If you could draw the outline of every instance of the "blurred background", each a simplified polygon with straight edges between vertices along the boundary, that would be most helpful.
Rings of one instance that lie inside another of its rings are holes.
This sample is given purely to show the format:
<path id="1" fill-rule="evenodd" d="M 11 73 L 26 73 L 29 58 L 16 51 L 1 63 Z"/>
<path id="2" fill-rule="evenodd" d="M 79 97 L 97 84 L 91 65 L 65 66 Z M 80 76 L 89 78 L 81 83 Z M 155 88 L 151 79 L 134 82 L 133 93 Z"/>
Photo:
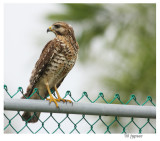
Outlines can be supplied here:
<path id="1" fill-rule="evenodd" d="M 4 82 L 8 86 L 8 90 L 12 95 L 16 92 L 19 86 L 23 87 L 24 91 L 25 91 L 29 83 L 31 72 L 43 48 L 47 42 L 56 36 L 51 33 L 46 33 L 47 28 L 56 21 L 64 21 L 70 24 L 74 29 L 76 38 L 80 48 L 79 53 L 79 57 L 74 67 L 59 88 L 59 91 L 63 98 L 66 91 L 70 90 L 74 99 L 79 99 L 85 90 L 91 100 L 95 100 L 101 91 L 107 101 L 111 101 L 116 93 L 119 93 L 123 102 L 127 102 L 129 99 L 131 94 L 134 94 L 141 104 L 145 102 L 147 96 L 151 96 L 154 103 L 156 103 L 156 4 L 5 4 L 5 31 L 4 66 L 5 78 Z M 20 98 L 22 95 L 16 95 L 16 98 Z M 12 129 L 5 131 L 11 133 Z M 45 118 L 45 113 L 40 116 Z M 101 127 L 99 124 L 99 132 L 101 131 Z M 6 94 L 4 98 L 9 98 Z M 15 120 L 15 125 L 19 126 Z M 138 122 L 142 122 L 140 118 Z M 8 112 L 12 117 L 11 112 Z M 99 102 L 104 102 L 100 100 Z"/>

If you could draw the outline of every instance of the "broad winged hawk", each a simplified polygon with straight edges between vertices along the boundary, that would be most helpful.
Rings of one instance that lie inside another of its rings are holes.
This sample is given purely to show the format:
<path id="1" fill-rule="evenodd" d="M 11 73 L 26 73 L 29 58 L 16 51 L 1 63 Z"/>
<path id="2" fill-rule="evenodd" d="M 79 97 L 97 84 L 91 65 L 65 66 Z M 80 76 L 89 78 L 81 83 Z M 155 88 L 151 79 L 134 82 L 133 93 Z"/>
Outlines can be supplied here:
<path id="1" fill-rule="evenodd" d="M 36 61 L 35 67 L 32 72 L 30 80 L 30 83 L 25 94 L 22 98 L 25 98 L 31 96 L 30 99 L 40 99 L 40 97 L 36 94 L 35 93 L 32 97 L 31 95 L 33 92 L 34 88 L 38 88 L 39 94 L 41 97 L 45 98 L 49 95 L 51 97 L 46 99 L 50 101 L 48 102 L 54 102 L 57 108 L 58 108 L 58 103 L 56 103 L 60 101 L 67 102 L 71 102 L 70 100 L 66 100 L 61 98 L 59 94 L 57 89 L 61 84 L 62 82 L 69 72 L 73 67 L 76 61 L 79 47 L 75 37 L 73 28 L 69 25 L 67 23 L 61 22 L 57 22 L 50 26 L 47 30 L 47 32 L 51 32 L 55 33 L 56 37 L 52 40 L 47 43 L 42 51 L 42 52 L 37 62 Z M 38 121 L 40 114 L 40 112 L 32 112 L 24 111 L 23 115 L 22 116 L 22 120 L 33 123 Z M 58 98 L 56 100 L 52 95 L 50 89 L 54 89 L 56 93 Z"/>

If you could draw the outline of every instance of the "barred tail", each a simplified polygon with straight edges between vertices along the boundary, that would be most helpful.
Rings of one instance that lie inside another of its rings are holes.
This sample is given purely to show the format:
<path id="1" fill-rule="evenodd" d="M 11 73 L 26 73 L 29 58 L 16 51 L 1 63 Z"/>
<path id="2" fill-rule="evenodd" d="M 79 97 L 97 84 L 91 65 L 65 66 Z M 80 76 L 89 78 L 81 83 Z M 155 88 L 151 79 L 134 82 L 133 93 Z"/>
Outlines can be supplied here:
<path id="1" fill-rule="evenodd" d="M 34 123 L 38 121 L 40 114 L 40 112 L 34 112 L 24 111 L 24 113 L 22 115 L 22 120 L 27 122 L 30 123 Z M 25 94 L 23 94 L 25 95 L 20 98 L 25 99 L 27 98 L 31 95 L 33 90 L 33 86 L 31 85 L 30 84 L 27 88 L 27 90 Z M 36 96 L 38 95 L 35 95 L 30 98 L 31 99 L 38 99 L 40 98 Z"/>
<path id="2" fill-rule="evenodd" d="M 40 112 L 32 112 L 24 111 L 23 115 L 22 116 L 22 120 L 27 122 L 30 123 L 34 123 L 38 121 L 40 114 Z"/>

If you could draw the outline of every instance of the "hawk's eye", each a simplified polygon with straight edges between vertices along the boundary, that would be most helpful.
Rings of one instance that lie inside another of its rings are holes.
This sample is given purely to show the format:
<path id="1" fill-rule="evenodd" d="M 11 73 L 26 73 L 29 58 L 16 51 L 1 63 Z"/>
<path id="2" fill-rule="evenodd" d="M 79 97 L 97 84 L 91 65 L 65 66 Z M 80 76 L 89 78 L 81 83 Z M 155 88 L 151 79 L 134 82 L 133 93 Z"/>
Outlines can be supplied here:
<path id="1" fill-rule="evenodd" d="M 60 25 L 54 25 L 55 28 L 60 28 Z"/>

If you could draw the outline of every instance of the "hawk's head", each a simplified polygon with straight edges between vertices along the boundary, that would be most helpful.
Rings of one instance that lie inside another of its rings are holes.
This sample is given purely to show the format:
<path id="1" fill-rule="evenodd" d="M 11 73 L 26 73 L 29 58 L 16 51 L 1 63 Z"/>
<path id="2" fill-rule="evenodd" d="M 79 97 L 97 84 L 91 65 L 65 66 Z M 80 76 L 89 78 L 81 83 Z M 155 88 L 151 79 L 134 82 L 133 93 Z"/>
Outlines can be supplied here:
<path id="1" fill-rule="evenodd" d="M 72 27 L 66 23 L 62 22 L 57 22 L 55 23 L 47 29 L 47 32 L 54 32 L 56 36 L 59 35 L 65 36 L 69 35 L 74 37 L 74 32 Z"/>

